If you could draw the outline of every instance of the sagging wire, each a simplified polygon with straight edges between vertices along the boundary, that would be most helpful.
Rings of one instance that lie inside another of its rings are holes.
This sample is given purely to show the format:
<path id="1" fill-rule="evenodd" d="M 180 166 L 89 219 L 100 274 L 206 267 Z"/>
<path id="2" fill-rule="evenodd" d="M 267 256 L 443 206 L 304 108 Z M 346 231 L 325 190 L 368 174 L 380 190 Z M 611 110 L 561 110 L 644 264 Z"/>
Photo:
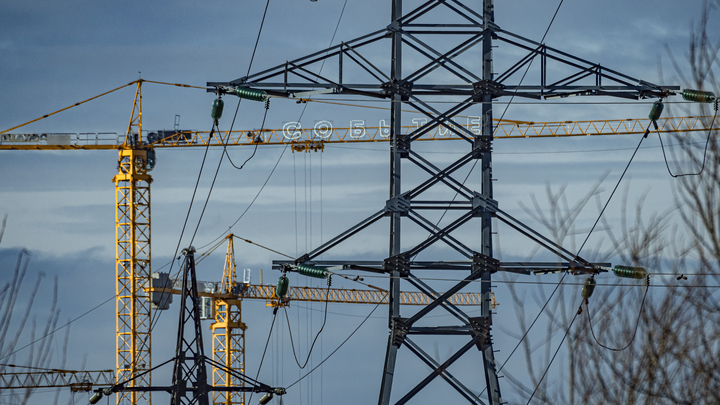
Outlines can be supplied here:
<path id="1" fill-rule="evenodd" d="M 239 98 L 237 106 L 230 127 L 225 139 L 223 141 L 223 153 L 221 156 L 214 176 L 208 194 L 195 230 L 189 244 L 192 245 L 200 225 L 206 209 L 224 157 L 226 155 L 230 158 L 227 152 L 227 148 L 236 119 L 238 114 L 239 108 L 242 98 Z M 257 48 L 259 40 L 264 24 L 265 19 L 269 5 L 269 0 L 268 0 L 264 12 L 254 48 L 248 67 L 248 75 L 251 68 Z M 222 101 L 219 97 L 216 101 L 219 103 L 217 110 L 215 102 L 213 105 L 212 115 L 214 120 L 214 126 L 217 127 L 219 118 L 222 114 Z M 265 98 L 265 114 L 263 118 L 263 129 L 269 106 L 269 99 Z M 243 163 L 240 169 L 256 154 L 253 151 L 253 155 Z M 233 163 L 233 167 L 237 167 Z"/>
<path id="2" fill-rule="evenodd" d="M 177 257 L 177 255 L 184 233 L 192 207 L 208 152 L 210 141 L 206 147 L 198 177 L 188 211 L 175 252 L 173 257 Z M 218 120 L 222 114 L 223 104 L 221 99 L 214 101 L 212 111 L 213 123 L 210 135 L 207 139 L 211 139 L 213 134 L 216 129 L 220 132 L 218 126 Z M 197 233 L 219 171 L 225 152 L 222 156 L 221 157 L 201 214 L 189 245 L 191 246 Z M 259 29 L 251 59 L 249 63 L 248 73 L 252 65 L 265 19 L 270 0 L 267 1 L 263 16 Z M 231 135 L 232 128 L 235 122 L 240 104 L 239 100 L 232 122 L 230 129 L 227 134 L 227 138 L 223 142 L 223 150 L 225 151 Z M 155 320 L 151 319 L 149 333 L 153 330 L 159 319 L 157 315 Z M 174 261 L 171 265 L 169 273 L 171 273 Z M 157 308 L 154 314 L 158 314 Z M 177 282 L 177 277 L 174 281 Z"/>
<path id="3" fill-rule="evenodd" d="M 297 364 L 300 369 L 304 369 L 307 365 L 309 361 L 315 345 L 326 324 L 327 318 L 329 298 L 329 291 L 331 284 L 331 278 L 330 275 L 327 279 L 327 286 L 325 294 L 325 304 L 324 317 L 323 322 L 314 339 L 308 353 L 307 357 L 302 365 L 300 363 L 297 357 L 293 339 L 292 330 L 290 323 L 289 318 L 286 307 L 283 307 L 287 323 L 290 339 L 292 349 L 294 358 Z"/>
<path id="4" fill-rule="evenodd" d="M 231 231 L 234 226 L 239 222 L 253 205 L 258 198 L 273 175 L 284 155 L 287 150 L 289 144 L 286 144 L 282 152 L 278 158 L 273 168 L 270 172 L 267 178 L 250 203 L 242 213 L 235 221 L 235 222 L 228 227 L 228 231 Z M 224 231 L 222 234 L 207 244 L 202 246 L 201 249 L 211 245 L 227 235 Z"/>
<path id="5" fill-rule="evenodd" d="M 258 192 L 251 202 L 238 218 L 228 228 L 229 232 L 244 216 L 253 205 L 262 192 L 274 173 L 288 148 L 290 144 L 286 144 L 283 150 L 270 173 Z M 346 0 L 340 15 L 333 35 L 330 42 L 331 46 L 334 39 L 335 35 L 340 24 L 347 2 Z M 211 245 L 226 235 L 226 233 L 225 232 L 203 247 Z M 264 23 L 266 13 L 268 8 L 269 0 L 268 0 L 261 24 L 261 30 Z M 305 106 L 300 116 L 300 119 L 302 117 L 308 104 L 305 103 Z M 326 60 L 323 60 L 320 70 L 321 73 Z M 256 40 L 255 48 L 256 50 L 260 33 L 258 33 L 258 40 Z M 251 59 L 250 66 L 252 65 L 252 57 Z M 248 69 L 248 74 L 249 76 L 250 67 Z M 255 51 L 253 51 L 253 56 L 254 58 Z"/>
<path id="6" fill-rule="evenodd" d="M 335 349 L 324 359 L 316 366 L 287 387 L 286 390 L 297 384 L 321 366 L 341 348 L 366 322 L 380 305 L 382 303 L 377 303 L 373 309 L 365 318 L 341 344 Z"/>
<path id="7" fill-rule="evenodd" d="M 708 130 L 707 141 L 706 139 L 704 150 L 702 164 L 700 170 L 696 173 L 673 174 L 669 166 L 665 150 L 660 132 L 657 124 L 655 122 L 655 129 L 656 129 L 661 146 L 665 163 L 667 170 L 671 177 L 675 178 L 687 176 L 694 176 L 702 174 L 704 170 L 706 164 L 706 160 L 708 147 L 712 133 L 713 129 L 713 125 L 717 117 L 719 108 L 718 104 L 720 100 L 715 99 L 714 102 L 714 114 Z"/>
<path id="8" fill-rule="evenodd" d="M 230 163 L 235 169 L 242 170 L 246 163 L 254 157 L 258 148 L 258 144 L 262 143 L 262 139 L 260 134 L 264 128 L 269 107 L 270 98 L 269 97 L 265 99 L 265 111 L 262 122 L 260 131 L 259 131 L 257 136 L 251 142 L 255 143 L 255 147 L 251 156 L 240 166 L 235 165 L 230 156 L 228 152 L 226 147 L 223 148 L 223 153 L 227 156 Z M 252 135 L 252 132 L 248 133 Z"/>
<path id="9" fill-rule="evenodd" d="M 599 214 L 597 219 L 588 233 L 584 241 L 575 256 L 576 260 L 578 258 L 580 253 L 586 244 L 601 218 L 625 175 L 642 143 L 649 133 L 651 124 L 648 124 L 644 134 L 641 138 L 637 146 L 614 188 L 604 206 Z M 543 380 L 567 336 L 576 318 L 581 313 L 582 301 L 569 326 L 558 347 L 539 381 L 536 386 L 527 403 L 528 405 L 539 388 Z M 650 115 L 652 122 L 656 122 L 657 118 L 653 119 L 653 115 L 658 117 L 662 109 L 661 107 L 657 112 L 655 107 L 659 104 L 655 103 Z M 594 288 L 595 283 L 594 274 L 587 280 L 591 280 L 592 284 L 592 288 Z M 588 298 L 584 297 L 585 293 L 583 295 L 583 300 Z"/>
<path id="10" fill-rule="evenodd" d="M 589 328 L 594 339 L 597 344 L 605 349 L 618 352 L 627 349 L 632 344 L 635 339 L 639 325 L 640 320 L 645 301 L 649 290 L 650 284 L 650 278 L 648 274 L 645 279 L 645 284 L 646 288 L 641 303 L 640 308 L 638 312 L 638 316 L 634 330 L 633 335 L 627 345 L 621 348 L 612 348 L 607 346 L 600 343 L 595 334 L 593 328 L 589 311 L 589 297 L 585 299 L 584 303 L 585 303 L 588 322 Z M 582 303 L 578 313 L 579 314 L 582 310 Z M 585 290 L 583 287 L 583 291 Z"/>
<path id="11" fill-rule="evenodd" d="M 638 315 L 638 319 L 635 327 L 635 331 L 631 340 L 626 346 L 620 349 L 611 348 L 601 344 L 595 337 L 591 323 L 590 328 L 596 343 L 604 348 L 615 351 L 620 351 L 624 350 L 632 344 L 635 338 L 646 296 L 650 285 L 649 280 L 649 276 L 644 268 L 621 266 L 617 266 L 611 270 L 615 275 L 619 277 L 640 279 L 638 278 L 645 278 L 646 289 Z M 587 309 L 589 297 L 592 295 L 596 285 L 594 273 L 586 280 L 581 292 L 582 300 L 577 311 L 574 316 L 554 354 L 537 384 L 527 403 L 528 405 L 539 388 L 542 382 L 568 334 L 574 322 L 582 312 L 582 303 L 585 302 Z M 605 268 L 597 268 L 598 273 L 601 269 L 610 270 Z M 589 313 L 588 309 L 588 321 L 590 322 Z"/>

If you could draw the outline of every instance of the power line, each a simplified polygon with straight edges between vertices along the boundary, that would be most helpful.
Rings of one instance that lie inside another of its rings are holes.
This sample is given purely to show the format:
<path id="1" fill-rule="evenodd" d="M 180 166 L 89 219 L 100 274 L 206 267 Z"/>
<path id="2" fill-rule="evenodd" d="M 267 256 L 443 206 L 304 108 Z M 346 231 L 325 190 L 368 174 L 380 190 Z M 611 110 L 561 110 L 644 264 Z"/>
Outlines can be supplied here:
<path id="1" fill-rule="evenodd" d="M 289 144 L 286 144 L 283 150 L 270 173 L 261 187 L 258 191 L 253 199 L 250 203 L 242 213 L 235 221 L 235 222 L 228 227 L 228 231 L 230 231 L 245 215 L 248 211 L 253 205 L 262 192 L 274 173 L 278 166 L 287 149 Z M 211 245 L 226 235 L 227 234 L 223 233 L 212 241 L 201 248 L 204 248 Z"/>
<path id="2" fill-rule="evenodd" d="M 286 144 L 281 154 L 267 178 L 256 195 L 248 206 L 238 218 L 235 222 L 228 227 L 228 230 L 231 230 L 244 216 L 253 205 L 264 189 L 267 184 L 274 173 L 288 147 L 288 144 Z M 335 30 L 331 39 L 330 45 L 332 45 L 339 26 L 344 13 L 345 7 L 348 1 L 346 0 L 344 4 L 336 26 Z M 209 243 L 203 246 L 203 248 L 212 244 L 224 236 L 224 233 Z M 300 116 L 301 119 L 305 111 L 307 105 L 306 103 Z M 322 68 L 324 67 L 324 59 L 319 72 L 322 72 Z"/>
<path id="3" fill-rule="evenodd" d="M 514 348 L 500 367 L 497 371 L 499 373 L 504 367 L 522 343 L 529 333 L 539 318 L 546 308 L 552 298 L 562 283 L 564 279 L 568 273 L 565 273 L 561 278 L 548 298 L 545 303 L 540 310 L 531 324 L 527 329 L 518 342 Z M 486 391 L 487 387 L 486 386 L 478 396 L 482 395 Z"/>
<path id="4" fill-rule="evenodd" d="M 90 313 L 94 311 L 118 296 L 114 295 L 108 299 L 100 304 L 81 315 L 61 326 L 39 338 L 12 352 L 1 358 L 0 357 L 0 361 L 4 360 L 16 353 L 40 341 L 62 329 L 66 327 Z"/>
<path id="5" fill-rule="evenodd" d="M 634 150 L 634 148 L 608 148 L 604 149 L 567 150 L 543 151 L 519 152 L 493 152 L 494 155 L 523 155 L 562 154 L 592 153 L 609 152 Z M 347 149 L 354 150 L 360 150 L 378 152 L 387 152 L 387 149 L 365 148 L 350 146 L 345 146 L 348 144 L 326 144 L 325 148 Z M 463 155 L 466 153 L 458 152 L 426 151 L 427 154 L 442 154 Z M 661 146 L 650 146 L 646 145 L 641 147 L 641 149 L 654 149 L 661 148 Z M 692 142 L 694 145 L 702 144 L 705 142 Z M 679 144 L 670 144 L 667 146 L 679 146 Z"/>
<path id="6" fill-rule="evenodd" d="M 649 276 L 646 279 L 646 289 L 642 299 L 640 307 L 638 312 L 638 316 L 634 330 L 633 335 L 629 342 L 623 347 L 618 349 L 609 347 L 600 343 L 595 334 L 594 331 L 589 312 L 589 307 L 587 298 L 585 302 L 588 322 L 589 328 L 594 339 L 597 344 L 602 347 L 609 350 L 618 352 L 626 349 L 632 344 L 635 339 L 639 325 L 640 319 L 644 305 L 649 289 Z"/>
<path id="7" fill-rule="evenodd" d="M 529 101 L 525 102 L 521 101 L 513 101 L 512 104 L 519 105 L 587 105 L 591 106 L 598 105 L 631 105 L 648 104 L 652 105 L 655 101 L 586 101 Z M 325 99 L 326 98 L 300 99 L 296 99 L 304 101 L 343 105 L 342 103 L 337 103 L 337 101 L 377 103 L 401 103 L 401 101 L 385 100 L 343 98 L 339 98 Z M 426 103 L 437 104 L 456 104 L 456 102 L 444 100 L 427 100 Z M 696 102 L 686 101 L 664 101 L 664 104 L 696 104 Z M 469 101 L 464 104 L 469 104 L 476 105 L 485 104 L 491 102 L 477 101 Z M 357 105 L 346 105 L 348 106 L 374 108 L 372 109 L 387 109 L 382 107 L 376 107 Z M 509 104 L 511 101 L 495 101 L 494 99 L 493 104 Z"/>
<path id="8" fill-rule="evenodd" d="M 592 227 L 589 232 L 577 253 L 575 256 L 578 257 L 580 253 L 583 249 L 600 220 L 603 214 L 608 206 L 628 169 L 632 162 L 644 139 L 646 138 L 650 125 L 649 123 L 645 133 L 641 138 L 638 144 L 629 161 L 617 182 L 614 188 Z"/>
<path id="9" fill-rule="evenodd" d="M 537 384 L 528 401 L 526 405 L 529 405 L 530 402 L 539 388 L 550 367 L 563 344 L 565 340 L 569 333 L 570 329 L 578 315 L 578 313 L 576 312 L 561 341 L 546 368 L 543 374 Z"/>
<path id="10" fill-rule="evenodd" d="M 707 151 L 709 143 L 712 133 L 714 123 L 718 113 L 718 101 L 716 100 L 714 105 L 715 113 L 711 121 L 706 141 L 703 155 L 703 159 L 700 171 L 696 173 L 677 174 L 673 174 L 669 167 L 665 151 L 659 129 L 658 129 L 657 125 L 655 125 L 662 150 L 665 163 L 667 170 L 671 177 L 675 178 L 687 176 L 693 176 L 700 175 L 704 170 L 706 163 Z"/>
<path id="11" fill-rule="evenodd" d="M 297 364 L 300 369 L 304 369 L 307 365 L 309 361 L 314 347 L 320 335 L 324 329 L 326 324 L 328 311 L 327 311 L 329 300 L 329 295 L 330 281 L 328 284 L 325 295 L 325 306 L 323 322 L 315 337 L 309 350 L 308 355 L 304 363 L 300 365 L 295 349 L 291 327 L 286 307 L 283 307 L 287 323 L 291 344 L 293 354 L 295 360 Z"/>
<path id="12" fill-rule="evenodd" d="M 634 158 L 649 130 L 649 124 L 644 135 L 641 138 L 629 161 L 604 206 L 599 214 L 597 219 L 593 225 L 577 253 L 574 258 L 578 258 L 580 253 L 586 244 L 610 202 Z M 578 311 L 574 316 L 566 332 L 557 348 L 546 369 L 536 386 L 527 403 L 528 405 L 537 391 L 561 347 L 580 311 Z M 649 287 L 646 292 L 649 290 Z"/>
<path id="13" fill-rule="evenodd" d="M 301 377 L 296 381 L 289 385 L 287 388 L 288 389 L 295 385 L 301 381 L 313 372 L 323 364 L 339 350 L 365 323 L 371 316 L 379 306 L 380 304 L 379 302 L 373 309 L 357 327 L 353 331 L 339 346 L 317 365 L 307 373 Z"/>
<path id="14" fill-rule="evenodd" d="M 183 237 L 185 228 L 189 217 L 201 177 L 210 144 L 208 141 L 203 158 L 193 194 L 180 237 L 173 257 L 176 257 Z M 192 245 L 202 220 L 203 216 L 211 195 L 225 153 L 223 153 L 219 160 L 218 165 L 209 190 L 199 219 L 189 245 Z M 248 73 L 252 65 L 258 45 L 259 39 L 263 28 L 266 15 L 270 0 L 267 0 L 264 12 L 258 32 L 255 44 L 248 68 Z M 223 146 L 227 147 L 231 134 L 239 109 L 241 99 L 239 99 L 232 122 Z M 160 314 L 156 308 L 155 313 L 157 315 L 155 321 L 151 318 L 149 334 L 153 329 L 159 320 Z M 212 133 L 217 127 L 217 120 L 214 121 L 212 128 L 210 138 L 212 137 Z M 176 283 L 180 273 L 174 280 Z M 172 263 L 171 265 L 170 272 L 172 271 Z"/>
<path id="15" fill-rule="evenodd" d="M 455 283 L 463 281 L 469 283 L 487 283 L 510 284 L 545 285 L 557 285 L 558 283 L 554 282 L 532 281 L 506 280 L 500 280 L 494 279 L 490 281 L 486 280 L 468 280 L 461 278 L 446 278 L 424 277 L 413 277 L 412 280 L 417 280 Z M 720 288 L 720 284 L 713 285 L 677 284 L 672 285 L 660 284 L 654 284 L 649 287 L 658 288 Z M 597 283 L 596 286 L 631 287 L 641 287 L 645 284 L 633 284 L 621 283 L 617 284 L 607 283 Z M 681 276 L 695 275 L 698 276 L 709 276 L 712 274 L 685 273 L 681 274 L 669 273 L 648 273 L 648 275 Z M 411 278 L 400 276 L 396 277 L 388 276 L 363 275 L 364 278 L 393 278 L 403 280 L 411 280 Z M 563 284 L 567 286 L 583 286 L 585 282 L 564 282 Z M 347 275 L 352 278 L 355 275 Z"/>
<path id="16" fill-rule="evenodd" d="M 255 380 L 257 381 L 258 378 L 262 367 L 267 350 L 273 330 L 277 312 L 278 311 L 274 311 L 272 321 L 266 342 L 260 362 L 257 373 L 256 374 Z M 252 399 L 254 392 L 251 392 L 250 397 L 247 403 L 250 403 Z"/>

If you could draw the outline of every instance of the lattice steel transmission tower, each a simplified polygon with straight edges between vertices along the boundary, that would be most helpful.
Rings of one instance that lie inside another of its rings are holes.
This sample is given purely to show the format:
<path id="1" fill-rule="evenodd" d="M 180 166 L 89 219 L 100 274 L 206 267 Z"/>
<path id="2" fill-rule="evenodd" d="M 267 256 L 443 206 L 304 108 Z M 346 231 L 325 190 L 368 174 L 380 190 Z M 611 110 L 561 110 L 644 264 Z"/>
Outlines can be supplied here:
<path id="1" fill-rule="evenodd" d="M 493 0 L 429 0 L 405 12 L 402 0 L 391 0 L 391 19 L 387 27 L 329 48 L 229 82 L 208 82 L 215 92 L 254 99 L 271 96 L 304 98 L 316 94 L 341 94 L 388 100 L 390 105 L 390 196 L 376 212 L 289 265 L 335 266 L 383 273 L 390 276 L 389 336 L 380 386 L 379 404 L 406 403 L 439 376 L 471 404 L 485 404 L 477 393 L 479 377 L 465 383 L 446 370 L 474 347 L 481 353 L 488 403 L 495 405 L 502 403 L 492 339 L 491 275 L 499 270 L 531 275 L 549 271 L 570 271 L 576 274 L 596 272 L 598 264 L 589 262 L 556 244 L 500 209 L 493 195 L 492 180 L 493 100 L 511 96 L 538 100 L 574 96 L 609 96 L 633 99 L 668 96 L 678 87 L 664 87 L 643 81 L 514 34 L 495 24 Z M 339 244 L 386 217 L 389 223 L 389 254 L 383 261 L 315 260 Z M 558 256 L 559 261 L 550 263 L 502 263 L 493 257 L 492 222 L 493 217 Z M 464 139 L 463 156 L 445 167 L 434 164 L 429 156 L 413 148 L 413 141 L 438 128 Z M 433 370 L 412 388 L 391 397 L 394 377 L 409 372 L 398 363 L 398 350 L 405 348 Z M 425 351 L 418 342 L 421 336 L 446 337 L 450 335 L 466 337 L 465 344 L 441 364 Z M 483 299 L 479 316 L 470 316 L 447 301 L 448 297 L 478 281 Z M 406 284 L 432 298 L 430 304 L 409 315 L 401 314 L 399 298 L 401 284 Z M 425 281 L 418 275 L 427 271 L 463 273 L 462 280 L 441 294 L 431 281 Z M 446 244 L 454 256 L 451 260 L 418 261 L 416 256 L 438 242 Z M 407 106 L 422 113 L 426 120 L 409 133 L 402 132 L 402 109 Z M 493 54 L 497 45 L 514 49 L 507 56 L 517 60 L 502 72 L 493 72 Z M 479 167 L 480 190 L 473 190 L 454 177 L 476 163 Z M 426 315 L 436 309 L 444 310 L 458 320 L 456 325 L 437 325 Z M 479 105 L 477 127 L 468 127 L 456 116 Z M 403 173 L 413 169 L 427 177 L 413 185 L 403 184 Z M 383 63 L 372 63 L 373 55 L 390 51 Z M 433 222 L 445 211 L 451 212 L 444 224 Z M 369 82 L 347 82 L 348 78 L 369 77 Z M 532 84 L 522 84 L 520 79 L 530 66 L 527 80 Z M 460 228 L 473 230 L 474 236 L 461 235 Z M 404 69 L 403 61 L 412 60 L 413 69 Z M 430 234 L 428 238 L 417 239 L 418 232 Z M 319 73 L 321 63 L 330 73 Z M 443 99 L 442 110 L 433 103 Z"/>

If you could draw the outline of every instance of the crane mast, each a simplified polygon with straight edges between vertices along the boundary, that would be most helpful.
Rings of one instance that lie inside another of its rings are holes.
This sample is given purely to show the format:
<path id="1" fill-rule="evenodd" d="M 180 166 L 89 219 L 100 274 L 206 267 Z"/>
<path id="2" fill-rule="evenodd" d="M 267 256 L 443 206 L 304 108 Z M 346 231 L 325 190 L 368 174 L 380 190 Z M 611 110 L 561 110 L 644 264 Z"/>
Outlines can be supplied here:
<path id="1" fill-rule="evenodd" d="M 241 311 L 242 299 L 233 293 L 237 291 L 238 285 L 236 277 L 236 267 L 232 234 L 227 236 L 228 243 L 219 297 L 214 300 L 214 322 L 210 327 L 212 331 L 212 349 L 214 361 L 225 366 L 224 370 L 213 365 L 212 378 L 213 386 L 223 386 L 227 387 L 244 386 L 244 381 L 226 370 L 235 370 L 241 374 L 245 374 L 245 331 L 248 327 L 242 321 L 242 315 Z M 245 404 L 245 393 L 233 391 L 213 391 L 213 404 L 222 405 Z"/>
<path id="2" fill-rule="evenodd" d="M 145 372 L 151 369 L 151 307 L 149 297 L 146 291 L 150 286 L 151 262 L 151 212 L 150 185 L 153 179 L 148 173 L 149 164 L 148 149 L 141 149 L 142 119 L 141 91 L 142 81 L 138 81 L 130 123 L 125 141 L 119 151 L 118 174 L 114 176 L 116 204 L 116 369 L 118 382 L 129 380 L 129 386 L 151 386 L 151 374 Z M 116 400 L 118 404 L 129 400 L 130 404 L 150 403 L 150 392 L 118 393 Z M 137 141 L 133 138 L 137 127 Z"/>

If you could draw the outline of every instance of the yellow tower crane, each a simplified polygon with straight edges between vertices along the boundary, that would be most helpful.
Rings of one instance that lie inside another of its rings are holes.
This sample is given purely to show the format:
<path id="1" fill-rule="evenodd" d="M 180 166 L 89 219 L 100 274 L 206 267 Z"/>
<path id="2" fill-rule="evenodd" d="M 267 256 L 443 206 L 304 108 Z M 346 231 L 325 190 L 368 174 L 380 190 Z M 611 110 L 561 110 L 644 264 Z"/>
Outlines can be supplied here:
<path id="1" fill-rule="evenodd" d="M 323 150 L 325 144 L 343 143 L 388 142 L 387 127 L 366 127 L 357 125 L 346 128 L 303 129 L 298 126 L 292 128 L 253 130 L 237 130 L 220 133 L 197 131 L 161 131 L 149 133 L 142 128 L 142 86 L 144 82 L 206 90 L 201 87 L 144 80 L 140 79 L 31 121 L 0 132 L 0 150 L 118 150 L 118 173 L 114 176 L 116 207 L 116 381 L 130 380 L 127 386 L 150 386 L 151 350 L 150 322 L 151 302 L 147 291 L 151 289 L 151 189 L 152 178 L 148 173 L 155 164 L 155 148 L 255 145 L 290 145 L 293 151 L 312 151 Z M 112 133 L 9 133 L 19 128 L 129 86 L 136 88 L 131 116 L 126 133 L 122 136 Z M 578 136 L 641 134 L 650 123 L 648 118 L 636 119 L 539 122 L 501 120 L 494 122 L 496 139 Z M 685 117 L 662 118 L 657 121 L 660 133 L 679 133 L 703 131 L 720 126 L 720 121 L 713 117 Z M 150 402 L 150 394 L 145 392 L 118 394 L 117 403 L 128 402 L 132 405 Z M 419 140 L 453 140 L 452 132 L 440 129 L 423 135 Z M 224 309 L 228 321 L 218 322 L 236 328 L 230 309 Z M 257 293 L 269 297 L 271 290 L 258 285 Z M 407 134 L 416 127 L 402 127 Z M 231 299 L 224 308 L 231 308 Z M 217 327 L 218 333 L 227 328 Z"/>

